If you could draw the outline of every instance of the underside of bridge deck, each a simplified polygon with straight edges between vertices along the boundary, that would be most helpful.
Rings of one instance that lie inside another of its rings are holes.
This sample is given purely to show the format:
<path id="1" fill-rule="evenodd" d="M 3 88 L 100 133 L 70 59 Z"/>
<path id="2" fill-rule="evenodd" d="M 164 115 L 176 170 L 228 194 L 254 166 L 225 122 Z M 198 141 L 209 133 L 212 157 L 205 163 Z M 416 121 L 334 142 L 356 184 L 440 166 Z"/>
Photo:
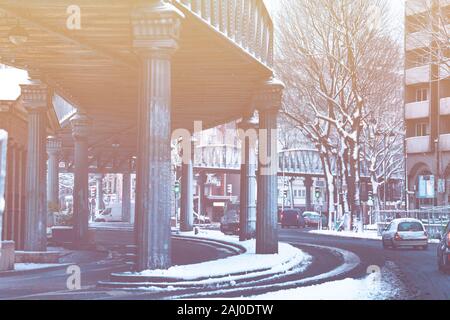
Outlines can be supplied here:
<path id="1" fill-rule="evenodd" d="M 67 100 L 88 113 L 94 124 L 92 131 L 93 141 L 122 132 L 134 137 L 137 119 L 139 62 L 133 47 L 132 25 L 129 17 L 133 8 L 131 1 L 77 1 L 81 11 L 81 29 L 72 31 L 66 29 L 66 10 L 74 1 L 54 1 L 24 2 L 0 0 L 0 54 L 2 63 L 29 70 L 39 70 L 40 78 Z M 242 51 L 222 34 L 211 28 L 201 19 L 185 8 L 184 19 L 177 50 L 172 58 L 172 127 L 191 129 L 194 121 L 201 120 L 205 129 L 240 117 L 250 108 L 252 96 L 262 81 L 270 78 L 272 71 L 250 55 Z M 8 33 L 18 22 L 30 34 L 25 46 L 16 46 L 8 41 Z"/>

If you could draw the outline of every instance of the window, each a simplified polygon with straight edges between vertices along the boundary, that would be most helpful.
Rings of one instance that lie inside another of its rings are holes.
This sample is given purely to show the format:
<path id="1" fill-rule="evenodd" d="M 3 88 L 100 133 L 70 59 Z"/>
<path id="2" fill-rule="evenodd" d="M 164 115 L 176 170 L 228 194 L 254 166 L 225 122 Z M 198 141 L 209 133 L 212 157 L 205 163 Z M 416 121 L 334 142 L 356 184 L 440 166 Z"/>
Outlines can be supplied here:
<path id="1" fill-rule="evenodd" d="M 398 225 L 398 231 L 401 232 L 417 232 L 424 231 L 423 228 L 422 224 L 418 222 L 403 222 Z"/>
<path id="2" fill-rule="evenodd" d="M 421 122 L 416 124 L 416 136 L 425 136 L 429 135 L 429 127 L 428 123 L 424 122 Z"/>
<path id="3" fill-rule="evenodd" d="M 428 89 L 426 88 L 421 88 L 416 90 L 416 102 L 427 101 L 428 99 Z"/>

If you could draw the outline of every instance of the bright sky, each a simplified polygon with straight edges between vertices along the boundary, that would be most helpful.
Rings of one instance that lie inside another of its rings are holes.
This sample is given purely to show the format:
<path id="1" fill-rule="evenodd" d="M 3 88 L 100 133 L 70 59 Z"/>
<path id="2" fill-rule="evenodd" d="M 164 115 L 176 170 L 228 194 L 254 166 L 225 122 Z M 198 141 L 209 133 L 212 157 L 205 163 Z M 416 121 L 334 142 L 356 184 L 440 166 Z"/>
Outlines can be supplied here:
<path id="1" fill-rule="evenodd" d="M 3 70 L 0 66 L 0 100 L 15 100 L 19 97 L 20 93 L 20 89 L 19 84 L 24 84 L 28 82 L 28 75 L 26 71 L 9 68 Z"/>

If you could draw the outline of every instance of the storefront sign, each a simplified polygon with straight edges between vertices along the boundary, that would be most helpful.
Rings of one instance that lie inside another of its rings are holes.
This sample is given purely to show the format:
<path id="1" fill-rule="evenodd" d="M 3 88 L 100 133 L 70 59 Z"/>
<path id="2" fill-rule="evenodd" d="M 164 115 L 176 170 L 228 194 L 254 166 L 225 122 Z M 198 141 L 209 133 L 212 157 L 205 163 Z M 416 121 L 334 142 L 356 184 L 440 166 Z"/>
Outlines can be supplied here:
<path id="1" fill-rule="evenodd" d="M 418 179 L 418 192 L 417 197 L 423 199 L 431 199 L 435 198 L 435 178 L 432 174 L 427 176 L 419 176 Z"/>

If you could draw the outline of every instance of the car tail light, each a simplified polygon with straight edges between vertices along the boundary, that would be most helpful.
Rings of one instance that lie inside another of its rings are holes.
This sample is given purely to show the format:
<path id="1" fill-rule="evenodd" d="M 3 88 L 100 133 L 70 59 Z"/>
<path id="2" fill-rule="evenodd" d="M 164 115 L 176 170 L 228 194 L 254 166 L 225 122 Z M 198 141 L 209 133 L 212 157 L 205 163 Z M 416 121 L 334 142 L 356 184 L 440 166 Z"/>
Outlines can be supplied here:
<path id="1" fill-rule="evenodd" d="M 401 240 L 402 240 L 402 239 L 399 233 L 396 233 L 394 239 L 398 241 Z"/>

